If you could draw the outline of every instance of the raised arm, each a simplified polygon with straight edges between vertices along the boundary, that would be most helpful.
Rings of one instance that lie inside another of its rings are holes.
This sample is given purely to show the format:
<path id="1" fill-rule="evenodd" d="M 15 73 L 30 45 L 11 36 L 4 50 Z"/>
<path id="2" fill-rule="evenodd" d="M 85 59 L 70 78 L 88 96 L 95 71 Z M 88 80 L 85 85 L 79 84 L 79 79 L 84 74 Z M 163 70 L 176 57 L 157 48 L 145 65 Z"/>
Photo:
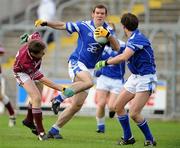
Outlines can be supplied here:
<path id="1" fill-rule="evenodd" d="M 95 36 L 98 38 L 99 37 L 106 37 L 110 43 L 111 46 L 113 50 L 119 51 L 118 50 L 120 49 L 120 45 L 117 39 L 112 35 L 111 34 L 108 30 L 101 26 L 96 28 L 94 34 L 95 32 Z"/>
<path id="2" fill-rule="evenodd" d="M 112 48 L 114 50 L 118 51 L 120 48 L 120 44 L 119 43 L 115 37 L 110 35 L 108 38 L 108 42 L 109 41 Z"/>
<path id="3" fill-rule="evenodd" d="M 41 19 L 39 19 L 35 21 L 35 27 L 43 26 L 47 26 L 53 28 L 54 29 L 61 30 L 65 30 L 66 28 L 66 23 L 65 22 L 57 21 L 45 21 Z"/>

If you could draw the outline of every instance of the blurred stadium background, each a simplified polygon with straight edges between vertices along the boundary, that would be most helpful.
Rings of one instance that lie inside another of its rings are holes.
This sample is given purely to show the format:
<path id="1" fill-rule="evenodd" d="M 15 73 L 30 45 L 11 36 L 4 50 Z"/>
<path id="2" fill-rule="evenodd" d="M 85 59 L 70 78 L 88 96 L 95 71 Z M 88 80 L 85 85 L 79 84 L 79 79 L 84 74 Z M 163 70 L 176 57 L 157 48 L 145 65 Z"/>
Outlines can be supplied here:
<path id="1" fill-rule="evenodd" d="M 155 53 L 157 68 L 158 79 L 162 80 L 166 82 L 163 90 L 166 95 L 166 100 L 164 112 L 158 117 L 171 119 L 180 117 L 180 0 L 100 0 L 55 0 L 57 9 L 56 16 L 57 20 L 68 21 L 87 20 L 91 18 L 91 11 L 93 6 L 100 3 L 105 4 L 108 8 L 109 13 L 108 20 L 114 22 L 116 25 L 118 38 L 123 39 L 123 35 L 119 25 L 120 15 L 124 12 L 130 11 L 138 15 L 140 22 L 140 28 L 149 38 L 152 41 Z M 37 18 L 37 9 L 40 2 L 39 0 L 0 0 L 1 5 L 0 6 L 1 11 L 0 20 L 0 41 L 6 49 L 6 53 L 3 59 L 3 71 L 6 87 L 5 91 L 13 103 L 15 108 L 18 110 L 17 99 L 17 94 L 18 92 L 16 84 L 12 71 L 12 65 L 17 51 L 20 45 L 19 37 L 25 32 L 31 32 L 38 29 L 34 28 L 34 22 Z M 76 45 L 76 41 L 77 35 L 70 36 L 69 37 L 65 31 L 58 31 L 47 28 L 44 28 L 48 31 L 43 36 L 44 40 L 47 40 L 48 34 L 53 32 L 55 36 L 55 42 L 48 45 L 48 52 L 45 57 L 43 62 L 42 69 L 45 75 L 52 79 L 65 80 L 69 79 L 67 68 L 67 58 Z"/>

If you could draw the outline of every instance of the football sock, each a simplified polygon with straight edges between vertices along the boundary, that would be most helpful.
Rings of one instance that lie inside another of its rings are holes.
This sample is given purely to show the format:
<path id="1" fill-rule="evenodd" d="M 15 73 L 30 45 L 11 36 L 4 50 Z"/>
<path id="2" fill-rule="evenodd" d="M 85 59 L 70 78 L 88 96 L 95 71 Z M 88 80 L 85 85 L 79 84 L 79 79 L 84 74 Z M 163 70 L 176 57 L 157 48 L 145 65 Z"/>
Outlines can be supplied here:
<path id="1" fill-rule="evenodd" d="M 127 114 L 126 115 L 118 116 L 118 119 L 123 129 L 124 135 L 124 137 L 123 137 L 125 141 L 132 137 L 131 128 L 130 127 L 129 118 Z"/>
<path id="2" fill-rule="evenodd" d="M 102 131 L 106 130 L 105 129 L 105 117 L 100 118 L 96 117 L 97 124 L 97 128 Z"/>
<path id="3" fill-rule="evenodd" d="M 59 127 L 58 127 L 55 125 L 53 125 L 50 130 L 51 133 L 54 134 L 59 134 Z"/>
<path id="4" fill-rule="evenodd" d="M 58 130 L 60 130 L 60 129 L 55 123 L 52 127 Z"/>
<path id="5" fill-rule="evenodd" d="M 100 125 L 105 124 L 105 117 L 99 118 L 100 117 L 96 117 L 97 125 Z"/>
<path id="6" fill-rule="evenodd" d="M 144 135 L 147 141 L 148 140 L 153 141 L 153 137 L 150 131 L 149 127 L 147 123 L 147 120 L 144 120 L 144 121 L 138 124 L 137 124 L 139 128 L 140 128 Z"/>
<path id="7" fill-rule="evenodd" d="M 61 103 L 62 102 L 67 98 L 65 95 L 64 96 L 62 92 L 59 92 L 59 95 L 55 97 L 55 100 Z"/>
<path id="8" fill-rule="evenodd" d="M 30 122 L 33 123 L 33 119 L 32 108 L 32 104 L 29 103 L 28 108 L 28 110 L 27 115 L 25 120 Z"/>
<path id="9" fill-rule="evenodd" d="M 3 100 L 2 100 L 9 113 L 10 116 L 13 116 L 14 114 L 14 110 L 10 102 L 8 97 L 5 95 L 3 96 Z"/>
<path id="10" fill-rule="evenodd" d="M 112 118 L 115 116 L 115 111 L 110 111 L 109 113 L 109 117 Z"/>
<path id="11" fill-rule="evenodd" d="M 10 102 L 4 106 L 6 107 L 8 111 L 10 116 L 13 116 L 14 115 L 14 111 Z"/>
<path id="12" fill-rule="evenodd" d="M 97 129 L 98 127 L 98 131 L 99 130 L 103 132 L 105 131 L 105 125 L 101 124 L 103 125 L 98 125 Z"/>
<path id="13" fill-rule="evenodd" d="M 35 121 L 37 128 L 38 133 L 43 133 L 44 131 L 43 125 L 42 122 L 42 113 L 41 108 L 32 108 L 32 111 L 33 117 Z"/>

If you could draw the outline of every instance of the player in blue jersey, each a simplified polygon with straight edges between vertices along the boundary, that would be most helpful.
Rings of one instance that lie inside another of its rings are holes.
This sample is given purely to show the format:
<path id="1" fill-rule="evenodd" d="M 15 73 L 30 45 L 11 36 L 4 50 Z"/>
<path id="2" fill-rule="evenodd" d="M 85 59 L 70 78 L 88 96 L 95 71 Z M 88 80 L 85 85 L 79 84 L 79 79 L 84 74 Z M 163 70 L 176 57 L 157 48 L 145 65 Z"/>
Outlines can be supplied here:
<path id="1" fill-rule="evenodd" d="M 95 77 L 97 77 L 96 83 L 95 100 L 97 104 L 96 114 L 97 128 L 96 132 L 99 133 L 104 133 L 105 131 L 105 108 L 106 104 L 107 104 L 109 111 L 109 117 L 112 118 L 114 117 L 115 113 L 113 106 L 114 103 L 117 98 L 117 97 L 121 90 L 124 82 L 125 65 L 124 61 L 123 63 L 115 65 L 105 67 L 97 71 L 95 71 Z M 121 46 L 120 50 L 118 52 L 113 50 L 112 49 L 110 46 L 106 45 L 103 52 L 101 59 L 101 60 L 105 60 L 109 58 L 113 57 L 121 53 L 122 53 L 125 48 L 125 43 L 119 40 L 118 40 Z M 115 26 L 113 23 L 109 22 L 109 24 L 114 30 L 115 32 Z"/>
<path id="2" fill-rule="evenodd" d="M 52 127 L 48 134 L 50 138 L 60 139 L 63 137 L 59 133 L 61 127 L 63 127 L 74 115 L 74 114 L 80 110 L 88 94 L 87 90 L 93 86 L 93 70 L 101 55 L 103 51 L 105 45 L 96 42 L 93 37 L 95 29 L 101 26 L 104 28 L 99 29 L 96 33 L 100 36 L 102 35 L 107 37 L 114 50 L 119 50 L 119 43 L 115 40 L 114 33 L 112 29 L 105 21 L 107 14 L 107 8 L 102 5 L 98 5 L 93 9 L 92 16 L 93 20 L 87 21 L 80 21 L 75 23 L 71 22 L 51 22 L 43 20 L 38 20 L 35 22 L 35 26 L 47 26 L 55 29 L 62 30 L 67 30 L 71 35 L 74 31 L 78 33 L 78 41 L 77 47 L 74 51 L 69 58 L 69 74 L 73 82 L 71 86 L 65 89 L 65 91 L 55 98 L 53 105 L 53 109 L 56 114 L 57 112 L 57 108 L 62 101 L 66 98 L 74 95 L 74 98 L 72 100 L 72 104 L 68 107 L 60 114 L 58 119 L 56 123 Z"/>
<path id="3" fill-rule="evenodd" d="M 124 134 L 120 141 L 117 143 L 120 145 L 134 144 L 135 140 L 132 134 L 129 122 L 129 117 L 124 108 L 127 103 L 131 100 L 131 104 L 129 108 L 129 116 L 133 119 L 144 135 L 146 139 L 143 146 L 156 146 L 155 140 L 148 126 L 147 120 L 141 115 L 141 111 L 147 102 L 151 94 L 154 90 L 156 85 L 157 79 L 156 72 L 156 68 L 153 50 L 151 44 L 147 38 L 138 30 L 138 24 L 139 22 L 137 17 L 133 14 L 129 13 L 125 13 L 121 18 L 121 22 L 123 29 L 125 33 L 128 38 L 126 45 L 125 51 L 121 54 L 113 58 L 109 59 L 105 61 L 99 61 L 96 65 L 96 69 L 99 69 L 107 65 L 116 64 L 126 61 L 131 72 L 132 73 L 125 84 L 123 89 L 118 97 L 117 101 L 115 103 L 115 110 L 118 116 L 119 121 L 122 127 Z"/>
<path id="4" fill-rule="evenodd" d="M 105 108 L 106 104 L 107 104 L 109 111 L 109 117 L 112 118 L 114 117 L 115 113 L 113 106 L 115 101 L 117 98 L 119 94 L 122 89 L 124 81 L 125 66 L 125 62 L 123 62 L 123 63 L 115 65 L 105 67 L 95 72 L 95 75 L 97 78 L 96 86 L 95 99 L 97 103 L 96 117 L 97 125 L 97 133 L 104 133 L 105 131 Z M 102 55 L 101 60 L 106 60 L 106 59 L 114 57 L 119 54 L 123 52 L 125 48 L 125 43 L 119 40 L 121 47 L 119 51 L 118 52 L 113 50 L 112 49 L 111 47 L 107 45 L 104 50 Z"/>

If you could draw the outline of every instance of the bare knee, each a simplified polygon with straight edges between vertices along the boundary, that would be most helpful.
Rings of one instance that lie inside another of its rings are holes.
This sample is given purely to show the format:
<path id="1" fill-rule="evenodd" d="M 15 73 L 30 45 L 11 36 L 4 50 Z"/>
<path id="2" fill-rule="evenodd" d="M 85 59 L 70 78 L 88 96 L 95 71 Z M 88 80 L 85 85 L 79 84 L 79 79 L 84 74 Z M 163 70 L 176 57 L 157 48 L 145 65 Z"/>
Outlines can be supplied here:
<path id="1" fill-rule="evenodd" d="M 41 105 L 41 96 L 39 95 L 35 95 L 37 96 L 33 96 L 32 99 L 32 103 L 33 107 L 40 107 Z"/>
<path id="2" fill-rule="evenodd" d="M 130 111 L 129 114 L 132 119 L 137 123 L 139 120 L 139 112 L 135 111 Z"/>
<path id="3" fill-rule="evenodd" d="M 103 100 L 97 102 L 97 107 L 100 108 L 105 108 L 106 102 L 104 100 L 102 101 Z"/>
<path id="4" fill-rule="evenodd" d="M 86 84 L 87 88 L 91 88 L 94 84 L 92 80 L 90 80 L 86 82 Z"/>
<path id="5" fill-rule="evenodd" d="M 81 109 L 82 105 L 83 104 L 74 104 L 76 105 L 71 105 L 70 109 L 71 111 L 71 112 L 75 113 L 79 111 Z"/>

